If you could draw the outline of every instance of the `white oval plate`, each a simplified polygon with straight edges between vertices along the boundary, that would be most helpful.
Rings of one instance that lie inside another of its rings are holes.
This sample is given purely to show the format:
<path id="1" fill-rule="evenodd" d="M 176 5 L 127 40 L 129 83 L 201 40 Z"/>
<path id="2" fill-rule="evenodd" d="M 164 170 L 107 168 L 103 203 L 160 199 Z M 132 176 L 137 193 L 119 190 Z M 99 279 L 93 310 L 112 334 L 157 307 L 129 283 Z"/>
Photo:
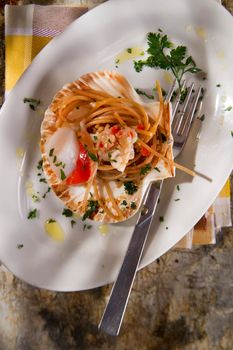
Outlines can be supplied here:
<path id="1" fill-rule="evenodd" d="M 62 205 L 51 192 L 40 204 L 33 204 L 26 194 L 25 183 L 29 178 L 33 182 L 35 189 L 43 193 L 47 187 L 38 181 L 36 165 L 40 157 L 38 142 L 41 117 L 22 102 L 24 97 L 40 98 L 45 108 L 50 102 L 54 94 L 67 82 L 74 80 L 86 72 L 104 69 L 115 69 L 115 57 L 125 48 L 146 45 L 146 33 L 162 28 L 174 42 L 186 45 L 197 64 L 208 73 L 208 79 L 205 83 L 207 90 L 204 106 L 205 119 L 202 125 L 201 137 L 197 141 L 193 135 L 178 162 L 192 167 L 194 162 L 196 170 L 213 179 L 211 183 L 199 175 L 193 179 L 178 171 L 175 179 L 166 181 L 142 260 L 141 267 L 145 266 L 166 252 L 187 233 L 212 203 L 223 185 L 232 168 L 233 160 L 231 129 L 233 130 L 233 111 L 224 111 L 228 106 L 233 105 L 233 52 L 228 39 L 233 30 L 233 23 L 231 15 L 219 5 L 210 0 L 167 0 L 162 2 L 158 0 L 118 0 L 107 2 L 92 10 L 77 20 L 61 35 L 55 39 L 39 54 L 11 92 L 1 111 L 0 126 L 0 194 L 0 259 L 15 275 L 33 285 L 57 291 L 72 291 L 93 288 L 111 282 L 115 279 L 132 233 L 136 218 L 120 224 L 109 226 L 109 234 L 102 236 L 98 229 L 98 224 L 93 224 L 91 229 L 83 231 L 83 223 L 79 220 L 72 230 L 70 220 L 61 215 Z M 137 88 L 152 88 L 157 77 L 166 88 L 163 72 L 146 68 L 140 75 L 134 71 L 132 62 L 127 61 L 118 68 L 131 82 Z M 45 220 L 51 217 L 56 218 L 64 228 L 65 240 L 61 243 L 53 241 L 44 231 L 43 226 Z M 19 147 L 26 150 L 20 173 L 16 151 Z M 36 207 L 39 211 L 39 219 L 27 220 L 29 209 Z M 164 216 L 164 222 L 159 222 L 159 216 Z M 17 244 L 24 244 L 22 249 L 17 248 Z M 180 192 L 175 188 L 178 183 L 180 187 Z M 222 87 L 215 87 L 219 82 Z"/>

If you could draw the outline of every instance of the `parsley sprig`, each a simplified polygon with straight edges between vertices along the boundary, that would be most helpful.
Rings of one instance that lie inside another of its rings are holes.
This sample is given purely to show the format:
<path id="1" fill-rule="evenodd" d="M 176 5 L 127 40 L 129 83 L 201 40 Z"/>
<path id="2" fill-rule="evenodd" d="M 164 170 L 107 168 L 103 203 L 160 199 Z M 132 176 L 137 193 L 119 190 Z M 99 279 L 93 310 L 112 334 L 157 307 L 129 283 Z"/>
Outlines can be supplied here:
<path id="1" fill-rule="evenodd" d="M 177 81 L 180 91 L 181 89 L 181 83 L 183 75 L 188 72 L 194 74 L 195 74 L 201 71 L 201 69 L 197 67 L 195 62 L 192 57 L 187 55 L 187 47 L 181 45 L 176 47 L 174 45 L 168 38 L 166 34 L 164 34 L 159 31 L 158 33 L 148 33 L 147 38 L 148 47 L 147 52 L 149 55 L 146 60 L 134 61 L 134 67 L 137 72 L 142 71 L 143 67 L 146 66 L 153 68 L 160 68 L 166 70 L 171 70 L 174 76 Z"/>

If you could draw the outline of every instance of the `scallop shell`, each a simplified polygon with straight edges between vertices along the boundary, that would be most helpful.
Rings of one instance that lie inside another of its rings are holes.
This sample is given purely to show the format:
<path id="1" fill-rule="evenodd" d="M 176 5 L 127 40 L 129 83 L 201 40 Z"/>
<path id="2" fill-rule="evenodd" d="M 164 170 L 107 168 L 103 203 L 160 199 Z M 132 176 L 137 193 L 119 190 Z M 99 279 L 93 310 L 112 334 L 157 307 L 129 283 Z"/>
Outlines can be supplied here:
<path id="1" fill-rule="evenodd" d="M 66 84 L 54 97 L 44 116 L 41 127 L 41 150 L 43 161 L 43 167 L 45 175 L 49 184 L 56 195 L 64 204 L 68 208 L 74 212 L 83 215 L 82 202 L 85 191 L 85 186 L 68 186 L 54 173 L 52 169 L 45 151 L 45 145 L 50 136 L 56 131 L 56 110 L 55 105 L 64 98 L 74 93 L 76 89 L 82 89 L 91 88 L 99 91 L 103 91 L 115 97 L 122 97 L 131 99 L 143 105 L 150 118 L 153 118 L 158 113 L 159 105 L 158 101 L 147 103 L 143 102 L 132 86 L 124 76 L 115 71 L 101 71 L 85 74 L 76 81 Z M 136 193 L 132 195 L 127 195 L 122 184 L 119 188 L 115 182 L 109 182 L 117 202 L 124 215 L 124 221 L 132 216 L 138 211 L 144 194 L 150 182 L 160 180 L 169 177 L 174 176 L 174 168 L 166 167 L 163 160 L 159 160 L 157 167 L 160 171 L 152 170 L 143 180 Z M 120 222 L 115 220 L 106 213 L 100 210 L 94 215 L 93 220 L 107 223 Z M 163 126 L 166 130 L 171 140 L 168 151 L 168 157 L 173 160 L 172 149 L 172 138 L 170 124 L 170 116 L 166 119 Z M 107 193 L 100 187 L 100 193 L 102 198 L 107 198 Z M 110 202 L 106 199 L 105 204 L 114 212 Z M 136 209 L 131 208 L 130 203 L 136 203 Z M 125 199 L 127 206 L 121 204 Z M 93 193 L 92 189 L 89 191 Z"/>

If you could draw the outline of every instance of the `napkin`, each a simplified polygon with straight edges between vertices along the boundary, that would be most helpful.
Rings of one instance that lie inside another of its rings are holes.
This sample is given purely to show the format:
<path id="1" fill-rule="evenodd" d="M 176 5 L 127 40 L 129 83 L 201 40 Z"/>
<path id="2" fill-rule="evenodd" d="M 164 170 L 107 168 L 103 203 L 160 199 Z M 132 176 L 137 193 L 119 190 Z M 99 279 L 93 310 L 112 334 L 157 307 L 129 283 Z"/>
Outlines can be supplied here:
<path id="1" fill-rule="evenodd" d="M 45 6 L 33 5 L 18 6 L 12 5 L 5 5 L 5 32 L 6 54 L 5 83 L 6 95 L 13 87 L 23 72 L 28 66 L 40 50 L 54 37 L 60 34 L 64 29 L 68 25 L 77 18 L 85 13 L 89 8 L 81 6 L 63 6 L 49 5 Z M 213 204 L 205 214 L 198 222 L 174 248 L 191 248 L 196 245 L 213 244 L 216 242 L 216 233 L 224 226 L 232 226 L 230 211 L 230 183 L 228 179 L 225 185 Z"/>

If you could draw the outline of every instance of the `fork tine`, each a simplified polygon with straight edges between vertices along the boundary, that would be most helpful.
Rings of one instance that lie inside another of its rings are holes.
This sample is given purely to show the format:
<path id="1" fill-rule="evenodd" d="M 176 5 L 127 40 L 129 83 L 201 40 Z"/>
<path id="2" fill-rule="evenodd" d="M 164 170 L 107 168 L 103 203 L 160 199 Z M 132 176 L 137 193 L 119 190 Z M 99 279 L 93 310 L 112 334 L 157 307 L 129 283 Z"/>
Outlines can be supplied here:
<path id="1" fill-rule="evenodd" d="M 170 102 L 172 96 L 174 91 L 175 91 L 176 81 L 176 79 L 174 79 L 172 84 L 169 90 L 165 100 L 166 102 Z"/>

